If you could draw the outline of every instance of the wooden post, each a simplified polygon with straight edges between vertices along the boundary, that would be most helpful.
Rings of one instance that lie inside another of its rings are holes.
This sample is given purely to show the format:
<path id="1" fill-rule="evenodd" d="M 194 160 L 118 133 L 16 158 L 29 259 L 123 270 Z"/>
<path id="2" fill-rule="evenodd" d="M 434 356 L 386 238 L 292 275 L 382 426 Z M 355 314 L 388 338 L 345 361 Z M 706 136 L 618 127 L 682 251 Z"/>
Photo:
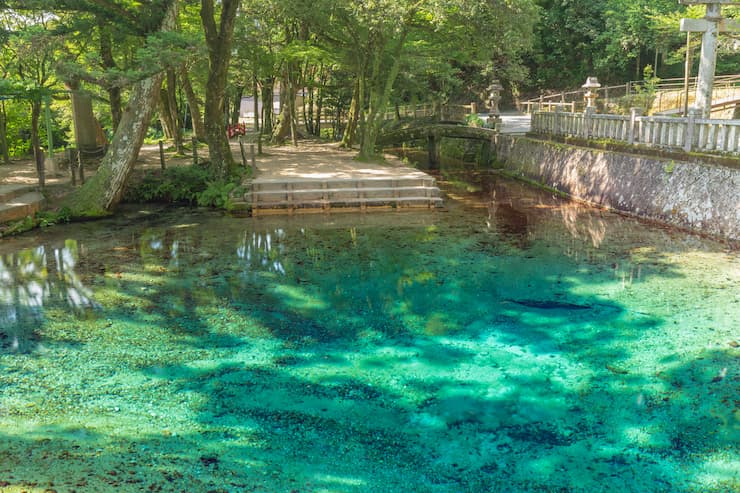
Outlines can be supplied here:
<path id="1" fill-rule="evenodd" d="M 241 135 L 238 140 L 240 148 L 240 153 L 243 167 L 247 168 L 247 163 L 246 152 L 244 146 L 243 138 Z"/>
<path id="2" fill-rule="evenodd" d="M 258 135 L 257 141 L 258 147 L 258 154 L 261 155 L 263 154 L 262 147 L 262 132 L 260 131 Z"/>
<path id="3" fill-rule="evenodd" d="M 159 151 L 161 168 L 163 170 L 167 169 L 166 168 L 165 158 L 164 151 L 164 147 L 163 142 L 161 139 L 159 142 Z"/>
<path id="4" fill-rule="evenodd" d="M 78 152 L 76 148 L 69 148 L 69 163 L 71 175 L 71 182 L 73 187 L 76 186 L 76 165 L 78 157 L 77 156 L 77 152 Z"/>
<path id="5" fill-rule="evenodd" d="M 83 162 L 82 157 L 82 150 L 78 149 L 77 156 L 78 160 L 79 174 L 80 182 L 83 186 L 85 183 L 85 179 Z"/>
<path id="6" fill-rule="evenodd" d="M 255 146 L 254 144 L 250 144 L 250 159 L 252 168 L 255 173 L 257 170 L 256 163 L 255 150 Z"/>
<path id="7" fill-rule="evenodd" d="M 197 166 L 199 161 L 198 156 L 198 141 L 197 139 L 194 135 L 192 138 L 192 148 L 193 166 Z"/>

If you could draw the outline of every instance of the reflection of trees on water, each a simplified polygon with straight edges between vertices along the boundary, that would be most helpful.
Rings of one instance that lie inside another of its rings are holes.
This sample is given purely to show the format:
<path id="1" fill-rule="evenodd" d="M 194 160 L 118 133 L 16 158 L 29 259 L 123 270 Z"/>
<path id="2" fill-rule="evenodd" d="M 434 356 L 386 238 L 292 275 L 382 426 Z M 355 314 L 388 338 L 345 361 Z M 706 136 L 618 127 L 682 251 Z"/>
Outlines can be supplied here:
<path id="1" fill-rule="evenodd" d="M 29 350 L 35 332 L 43 322 L 44 307 L 59 306 L 80 312 L 95 305 L 91 291 L 84 286 L 75 270 L 79 257 L 79 248 L 77 240 L 67 240 L 62 248 L 50 248 L 44 245 L 10 254 L 0 256 L 0 346 L 6 346 L 17 351 Z"/>
<path id="2" fill-rule="evenodd" d="M 259 270 L 265 270 L 285 276 L 286 272 L 281 256 L 285 253 L 285 246 L 283 242 L 287 236 L 283 229 L 279 228 L 271 232 L 245 232 L 236 250 L 236 254 L 241 266 L 245 268 Z"/>

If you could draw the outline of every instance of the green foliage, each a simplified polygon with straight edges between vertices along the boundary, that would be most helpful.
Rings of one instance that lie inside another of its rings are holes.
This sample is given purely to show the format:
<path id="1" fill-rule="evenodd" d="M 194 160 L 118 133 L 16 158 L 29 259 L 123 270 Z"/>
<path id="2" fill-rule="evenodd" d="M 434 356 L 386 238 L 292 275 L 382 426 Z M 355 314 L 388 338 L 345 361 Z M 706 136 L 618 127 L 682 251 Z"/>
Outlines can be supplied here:
<path id="1" fill-rule="evenodd" d="M 240 190 L 237 183 L 241 181 L 241 176 L 237 175 L 227 181 L 219 180 L 213 180 L 214 173 L 211 169 L 201 166 L 179 166 L 169 168 L 164 171 L 150 171 L 137 180 L 133 180 L 125 192 L 124 201 L 136 203 L 143 202 L 152 202 L 197 205 L 204 207 L 212 207 L 230 210 L 232 204 L 231 196 Z"/>
<path id="2" fill-rule="evenodd" d="M 231 194 L 237 186 L 237 184 L 232 182 L 215 181 L 209 183 L 207 188 L 202 193 L 198 194 L 197 201 L 199 206 L 208 207 L 213 207 L 223 209 L 230 210 L 232 205 Z"/>
<path id="3" fill-rule="evenodd" d="M 35 219 L 38 227 L 46 227 L 57 224 L 64 223 L 69 223 L 71 219 L 71 209 L 64 207 L 57 211 L 41 211 L 36 214 Z"/>
<path id="4" fill-rule="evenodd" d="M 654 76 L 654 72 L 651 65 L 647 65 L 643 72 L 643 84 L 634 86 L 634 94 L 621 98 L 618 103 L 621 114 L 629 114 L 631 108 L 635 107 L 640 108 L 645 112 L 649 112 L 654 102 L 660 78 Z"/>
<path id="5" fill-rule="evenodd" d="M 198 195 L 206 189 L 211 178 L 211 172 L 206 168 L 199 166 L 180 166 L 167 168 L 163 173 L 159 171 L 151 171 L 146 173 L 139 182 L 130 184 L 124 195 L 124 201 L 131 202 L 149 202 L 186 203 L 191 205 L 197 203 Z"/>
<path id="6" fill-rule="evenodd" d="M 70 222 L 72 214 L 71 209 L 64 207 L 57 211 L 39 211 L 33 216 L 27 216 L 20 220 L 11 223 L 7 228 L 0 232 L 0 237 L 20 234 L 34 229 L 39 227 L 43 228 L 58 224 Z"/>
<path id="7" fill-rule="evenodd" d="M 477 115 L 473 114 L 471 114 L 466 117 L 465 122 L 467 126 L 481 128 L 485 127 L 485 121 Z"/>

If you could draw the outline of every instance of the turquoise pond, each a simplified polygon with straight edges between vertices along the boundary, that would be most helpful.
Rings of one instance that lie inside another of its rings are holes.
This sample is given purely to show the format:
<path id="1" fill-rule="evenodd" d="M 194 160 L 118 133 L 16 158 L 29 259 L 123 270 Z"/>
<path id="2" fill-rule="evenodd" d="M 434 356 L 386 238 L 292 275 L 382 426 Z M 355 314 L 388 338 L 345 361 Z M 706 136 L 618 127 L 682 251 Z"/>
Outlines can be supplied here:
<path id="1" fill-rule="evenodd" d="M 472 188 L 447 184 L 446 211 L 236 218 L 209 211 L 184 209 L 125 210 L 114 220 L 65 226 L 0 241 L 0 492 L 87 491 L 287 492 L 728 492 L 740 490 L 740 347 L 740 256 L 726 245 L 569 202 L 499 177 Z"/>

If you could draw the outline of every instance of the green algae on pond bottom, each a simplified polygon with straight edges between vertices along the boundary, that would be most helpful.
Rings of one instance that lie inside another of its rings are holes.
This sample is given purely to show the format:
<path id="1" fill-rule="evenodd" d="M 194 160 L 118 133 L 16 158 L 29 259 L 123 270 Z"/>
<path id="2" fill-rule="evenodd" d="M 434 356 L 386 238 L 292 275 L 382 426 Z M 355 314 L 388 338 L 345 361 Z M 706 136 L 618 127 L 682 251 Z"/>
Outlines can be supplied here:
<path id="1" fill-rule="evenodd" d="M 501 179 L 480 193 L 447 200 L 448 212 L 235 219 L 200 211 L 176 211 L 145 215 L 133 211 L 121 219 L 54 229 L 41 236 L 3 240 L 0 252 L 0 491 L 232 491 L 371 492 L 606 491 L 633 492 L 732 491 L 738 489 L 738 327 L 740 323 L 740 264 L 737 255 L 717 244 L 563 201 Z"/>

